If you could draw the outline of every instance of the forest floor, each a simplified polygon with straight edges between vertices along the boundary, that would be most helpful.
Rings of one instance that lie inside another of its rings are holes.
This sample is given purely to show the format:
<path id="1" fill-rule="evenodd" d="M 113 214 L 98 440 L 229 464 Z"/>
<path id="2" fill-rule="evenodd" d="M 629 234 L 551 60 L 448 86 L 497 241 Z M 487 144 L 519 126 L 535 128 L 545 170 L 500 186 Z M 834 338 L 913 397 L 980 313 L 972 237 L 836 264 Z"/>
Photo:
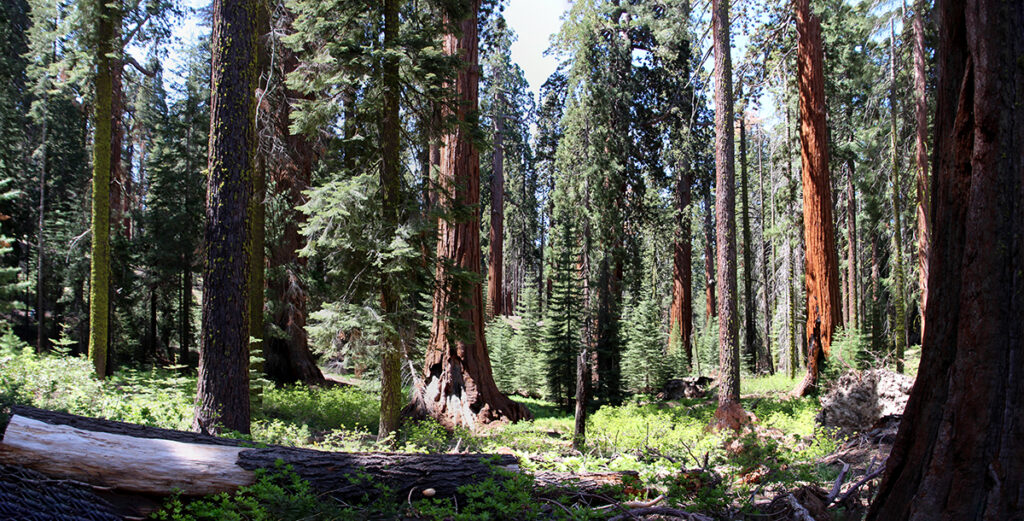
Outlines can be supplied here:
<path id="1" fill-rule="evenodd" d="M 586 452 L 575 451 L 571 444 L 573 415 L 553 404 L 535 399 L 515 398 L 532 410 L 535 420 L 491 427 L 481 433 L 449 432 L 433 421 L 407 425 L 394 437 L 379 443 L 376 439 L 378 400 L 374 383 L 346 379 L 352 386 L 265 388 L 254 411 L 251 438 L 257 442 L 339 451 L 477 452 L 514 454 L 526 470 L 573 472 L 636 471 L 642 484 L 634 499 L 646 501 L 659 497 L 658 504 L 704 513 L 718 519 L 791 519 L 784 502 L 770 500 L 801 493 L 801 504 L 822 503 L 817 514 L 808 506 L 814 519 L 856 519 L 874 480 L 857 487 L 857 483 L 882 467 L 895 433 L 895 424 L 877 425 L 870 431 L 846 438 L 817 424 L 814 418 L 820 409 L 818 398 L 793 398 L 788 394 L 797 382 L 782 375 L 744 378 L 741 391 L 743 407 L 755 418 L 741 433 L 708 431 L 715 408 L 714 396 L 665 402 L 638 395 L 621 405 L 600 407 L 589 416 Z M 196 380 L 169 369 L 123 370 L 102 382 L 92 377 L 90 364 L 82 358 L 35 354 L 27 347 L 11 347 L 10 342 L 0 344 L 0 406 L 13 403 L 159 427 L 187 430 L 191 421 Z M 592 512 L 579 519 L 606 518 Z M 432 518 L 452 518 L 442 510 Z M 839 501 L 851 489 L 848 500 Z"/>

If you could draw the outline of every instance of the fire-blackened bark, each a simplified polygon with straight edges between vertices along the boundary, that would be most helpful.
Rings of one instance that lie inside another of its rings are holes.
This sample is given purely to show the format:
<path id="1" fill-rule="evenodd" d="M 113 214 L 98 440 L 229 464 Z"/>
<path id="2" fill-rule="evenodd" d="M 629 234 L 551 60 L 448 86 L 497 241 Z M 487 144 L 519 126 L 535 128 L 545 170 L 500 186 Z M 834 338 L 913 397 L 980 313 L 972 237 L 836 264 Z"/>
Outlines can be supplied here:
<path id="1" fill-rule="evenodd" d="M 739 353 L 737 313 L 735 211 L 733 114 L 731 53 L 729 31 L 729 0 L 713 0 L 713 22 L 715 62 L 715 155 L 716 169 L 717 271 L 723 283 L 718 301 L 719 333 L 719 365 L 718 406 L 715 413 L 717 427 L 737 429 L 746 421 L 746 415 L 739 402 Z"/>
<path id="2" fill-rule="evenodd" d="M 936 7 L 939 30 L 932 221 L 934 232 L 929 260 L 929 294 L 920 368 L 879 490 L 868 516 L 868 520 L 987 520 L 1020 519 L 1024 501 L 1024 448 L 1024 425 L 1019 416 L 1024 400 L 1024 284 L 1024 137 L 1024 110 L 1024 72 L 1019 63 L 1024 51 L 1024 3 L 999 0 L 938 1 Z"/>
<path id="3" fill-rule="evenodd" d="M 744 294 L 744 332 L 743 355 L 744 361 L 751 372 L 757 372 L 759 345 L 759 340 L 756 327 L 755 316 L 755 302 L 753 296 L 753 288 L 754 272 L 749 212 L 749 184 L 747 158 L 746 124 L 743 113 L 739 119 L 740 149 L 740 169 L 741 173 L 740 186 L 744 276 L 743 280 Z"/>
<path id="4" fill-rule="evenodd" d="M 437 253 L 436 287 L 433 304 L 433 320 L 426 358 L 424 381 L 418 384 L 408 411 L 413 416 L 432 416 L 447 427 L 462 426 L 474 429 L 480 424 L 498 420 L 517 420 L 531 417 L 526 408 L 512 401 L 501 393 L 494 382 L 483 330 L 483 301 L 480 283 L 468 279 L 467 274 L 480 274 L 480 254 L 479 221 L 475 209 L 479 202 L 479 155 L 466 124 L 474 119 L 478 100 L 478 40 L 477 17 L 481 0 L 466 0 L 467 16 L 458 22 L 460 34 L 446 34 L 443 47 L 446 54 L 461 57 L 463 64 L 452 87 L 457 99 L 455 107 L 445 107 L 446 115 L 455 117 L 459 123 L 444 136 L 438 182 L 440 189 L 439 204 L 449 217 L 439 221 Z"/>
<path id="5" fill-rule="evenodd" d="M 248 433 L 250 428 L 248 329 L 248 271 L 250 263 L 247 216 L 251 194 L 256 140 L 254 123 L 257 51 L 257 6 L 255 0 L 215 0 L 213 8 L 212 41 L 211 115 L 206 212 L 205 246 L 207 258 L 204 269 L 202 307 L 202 331 L 196 406 L 192 429 L 208 432 L 219 432 L 222 428 Z"/>
<path id="6" fill-rule="evenodd" d="M 823 73 L 823 55 L 820 19 L 810 12 L 809 0 L 797 0 L 798 60 L 801 123 L 800 128 L 803 188 L 807 302 L 806 338 L 807 342 L 807 375 L 794 392 L 798 395 L 805 395 L 816 386 L 820 365 L 828 357 L 834 331 L 842 324 L 838 262 L 835 243 L 829 168 Z"/>

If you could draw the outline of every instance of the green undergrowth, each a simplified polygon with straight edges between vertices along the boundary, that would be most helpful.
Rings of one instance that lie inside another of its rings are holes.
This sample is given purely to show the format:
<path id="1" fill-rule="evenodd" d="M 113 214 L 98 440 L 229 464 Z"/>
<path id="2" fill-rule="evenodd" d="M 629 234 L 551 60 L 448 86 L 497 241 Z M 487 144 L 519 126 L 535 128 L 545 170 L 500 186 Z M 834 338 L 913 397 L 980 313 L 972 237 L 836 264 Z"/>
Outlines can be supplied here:
<path id="1" fill-rule="evenodd" d="M 606 471 L 637 471 L 647 496 L 666 495 L 671 504 L 704 512 L 721 511 L 727 506 L 751 509 L 748 497 L 757 490 L 766 493 L 812 482 L 827 488 L 836 477 L 835 469 L 817 462 L 837 449 L 843 441 L 814 424 L 819 405 L 816 398 L 793 399 L 788 394 L 796 382 L 783 376 L 745 379 L 742 386 L 743 406 L 757 419 L 741 434 L 708 431 L 715 409 L 714 397 L 663 402 L 639 395 L 618 406 L 604 406 L 589 415 L 586 449 L 578 452 L 571 446 L 573 414 L 542 400 L 514 397 L 533 413 L 535 420 L 487 428 L 476 434 L 463 429 L 448 431 L 432 420 L 405 425 L 401 431 L 380 442 L 375 439 L 379 399 L 374 391 L 358 386 L 265 388 L 254 408 L 251 440 L 257 443 L 280 444 L 341 451 L 389 450 L 442 453 L 454 450 L 487 453 L 498 452 L 515 454 L 526 471 L 597 472 Z M 83 415 L 174 429 L 189 429 L 195 392 L 195 375 L 172 368 L 122 369 L 102 382 L 94 377 L 88 360 L 60 353 L 40 355 L 8 336 L 0 338 L 0 405 L 22 404 Z M 280 508 L 302 510 L 306 492 L 291 481 L 267 478 L 237 497 L 208 498 L 205 503 L 166 510 L 167 519 L 289 519 L 278 511 L 258 512 L 282 490 L 293 502 Z M 477 507 L 447 505 L 444 501 L 426 502 L 416 508 L 417 515 L 427 519 L 528 519 L 539 512 L 536 501 L 529 501 L 529 487 L 511 488 L 515 483 L 501 481 L 467 490 L 467 497 L 477 494 Z M 252 511 L 211 518 L 202 512 L 218 512 L 227 505 Z M 344 508 L 336 511 L 317 506 L 341 517 L 294 517 L 298 519 L 346 519 Z M 379 510 L 409 508 L 402 497 L 399 505 L 371 507 Z M 579 511 L 575 520 L 596 514 Z M 548 517 L 561 508 L 543 510 Z"/>

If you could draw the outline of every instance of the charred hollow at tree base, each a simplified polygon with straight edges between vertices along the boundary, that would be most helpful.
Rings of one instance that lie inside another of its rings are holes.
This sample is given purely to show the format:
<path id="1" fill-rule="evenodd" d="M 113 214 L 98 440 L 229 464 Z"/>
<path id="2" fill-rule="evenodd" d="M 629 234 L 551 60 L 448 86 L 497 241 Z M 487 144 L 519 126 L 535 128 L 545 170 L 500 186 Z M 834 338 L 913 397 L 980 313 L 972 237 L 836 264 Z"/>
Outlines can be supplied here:
<path id="1" fill-rule="evenodd" d="M 434 418 L 447 428 L 459 426 L 475 430 L 478 426 L 496 422 L 513 422 L 526 419 L 532 419 L 532 415 L 526 407 L 510 399 L 499 391 L 495 385 L 477 386 L 471 375 L 463 373 L 460 365 L 450 364 L 447 369 L 437 372 L 416 386 L 411 403 L 403 409 L 402 416 L 412 420 Z"/>

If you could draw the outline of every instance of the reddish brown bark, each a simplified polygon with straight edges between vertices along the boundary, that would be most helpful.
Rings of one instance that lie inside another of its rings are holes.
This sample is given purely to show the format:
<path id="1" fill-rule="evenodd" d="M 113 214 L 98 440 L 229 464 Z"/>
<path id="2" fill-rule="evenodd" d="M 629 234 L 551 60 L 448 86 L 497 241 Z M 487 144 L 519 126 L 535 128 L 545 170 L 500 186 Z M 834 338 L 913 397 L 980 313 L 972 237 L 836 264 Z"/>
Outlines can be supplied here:
<path id="1" fill-rule="evenodd" d="M 715 268 L 714 264 L 715 260 L 715 232 L 713 210 L 713 205 L 714 201 L 712 200 L 709 181 L 705 191 L 706 209 L 704 220 L 705 248 L 704 253 L 705 275 L 706 284 L 705 288 L 706 306 L 706 318 L 717 318 L 716 282 L 715 279 Z"/>
<path id="2" fill-rule="evenodd" d="M 444 37 L 444 53 L 461 57 L 464 63 L 451 87 L 458 101 L 454 107 L 445 107 L 444 111 L 461 123 L 444 135 L 438 183 L 440 187 L 439 203 L 448 215 L 454 210 L 456 218 L 439 220 L 438 231 L 436 285 L 433 304 L 433 320 L 426 358 L 424 381 L 418 384 L 408 411 L 414 417 L 431 416 L 447 427 L 462 426 L 473 429 L 481 424 L 499 420 L 516 420 L 530 418 L 529 410 L 500 393 L 494 382 L 483 330 L 483 301 L 480 283 L 466 280 L 465 273 L 480 273 L 480 255 L 479 220 L 474 209 L 479 204 L 479 155 L 465 122 L 470 121 L 477 109 L 479 80 L 477 22 L 480 0 L 468 0 L 469 16 L 459 22 L 460 35 L 449 34 Z M 459 323 L 468 324 L 468 331 L 459 331 Z"/>
<path id="3" fill-rule="evenodd" d="M 265 159 L 272 188 L 287 201 L 281 220 L 283 227 L 280 241 L 270 245 L 270 254 L 267 260 L 266 284 L 271 313 L 270 319 L 274 326 L 285 333 L 284 337 L 269 334 L 264 342 L 267 375 L 277 383 L 302 382 L 309 385 L 322 384 L 325 380 L 309 347 L 306 329 L 306 320 L 308 295 L 301 275 L 307 261 L 298 255 L 305 243 L 300 231 L 305 221 L 305 214 L 297 209 L 306 201 L 304 193 L 310 186 L 312 168 L 317 157 L 315 143 L 304 134 L 294 134 L 290 131 L 291 111 L 289 100 L 307 98 L 305 94 L 285 88 L 283 97 L 264 98 L 264 103 L 260 110 L 267 113 L 275 140 L 280 140 L 280 151 Z M 286 45 L 274 45 L 276 69 L 270 74 L 282 79 L 299 66 L 297 56 Z M 291 13 L 281 9 L 273 22 L 279 31 L 288 31 L 291 24 Z"/>
<path id="4" fill-rule="evenodd" d="M 936 7 L 939 31 L 932 217 L 933 228 L 926 321 L 920 367 L 878 494 L 868 515 L 868 520 L 989 520 L 1020 519 L 1024 503 L 1024 446 L 1024 423 L 1018 418 L 1024 399 L 1024 289 L 1024 175 L 1024 121 L 1024 72 L 1019 61 L 1024 52 L 1024 3 L 999 0 L 977 0 L 966 2 L 938 1 Z"/>
<path id="5" fill-rule="evenodd" d="M 734 120 L 732 90 L 732 72 L 729 30 L 729 0 L 713 0 L 713 19 L 715 66 L 715 133 L 716 205 L 717 271 L 723 280 L 722 293 L 718 299 L 719 335 L 719 345 L 718 406 L 715 413 L 715 426 L 720 428 L 738 429 L 748 418 L 739 403 L 739 355 L 737 303 L 735 213 Z"/>
<path id="6" fill-rule="evenodd" d="M 921 319 L 921 330 L 923 334 L 925 325 L 924 314 L 928 292 L 928 256 L 930 241 L 930 214 L 931 198 L 928 179 L 927 135 L 928 129 L 926 86 L 926 68 L 924 52 L 924 24 L 922 11 L 926 9 L 924 0 L 917 0 L 914 6 L 913 25 L 913 50 L 916 130 L 916 145 L 915 156 L 917 168 L 917 223 L 919 276 Z"/>
<path id="7" fill-rule="evenodd" d="M 670 348 L 681 347 L 684 351 L 688 366 L 692 361 L 692 268 L 691 263 L 692 251 L 690 227 L 690 221 L 688 217 L 691 194 L 692 172 L 684 165 L 680 165 L 676 187 L 676 216 L 678 231 L 673 250 L 673 285 L 672 302 L 670 310 Z"/>
<path id="8" fill-rule="evenodd" d="M 847 189 L 848 202 L 847 213 L 847 225 L 848 259 L 847 270 L 847 306 L 846 317 L 851 328 L 856 328 L 858 324 L 857 315 L 858 310 L 857 297 L 857 276 L 858 272 L 857 251 L 856 212 L 855 165 L 853 159 L 847 159 L 848 170 Z"/>
<path id="9" fill-rule="evenodd" d="M 503 295 L 503 239 L 504 235 L 503 226 L 504 183 L 503 168 L 503 139 L 504 125 L 503 118 L 500 112 L 503 108 L 498 102 L 495 116 L 494 141 L 492 177 L 490 183 L 491 199 L 489 237 L 490 252 L 488 264 L 487 294 L 487 311 L 489 317 L 506 314 L 505 299 Z"/>
<path id="10" fill-rule="evenodd" d="M 798 79 L 800 99 L 800 129 L 803 189 L 807 303 L 806 337 L 807 341 L 807 375 L 793 393 L 804 396 L 816 385 L 821 363 L 828 357 L 834 330 L 842 324 L 838 261 L 835 243 L 829 168 L 823 72 L 823 56 L 820 19 L 810 12 L 809 0 L 796 0 L 796 13 L 798 36 Z"/>

